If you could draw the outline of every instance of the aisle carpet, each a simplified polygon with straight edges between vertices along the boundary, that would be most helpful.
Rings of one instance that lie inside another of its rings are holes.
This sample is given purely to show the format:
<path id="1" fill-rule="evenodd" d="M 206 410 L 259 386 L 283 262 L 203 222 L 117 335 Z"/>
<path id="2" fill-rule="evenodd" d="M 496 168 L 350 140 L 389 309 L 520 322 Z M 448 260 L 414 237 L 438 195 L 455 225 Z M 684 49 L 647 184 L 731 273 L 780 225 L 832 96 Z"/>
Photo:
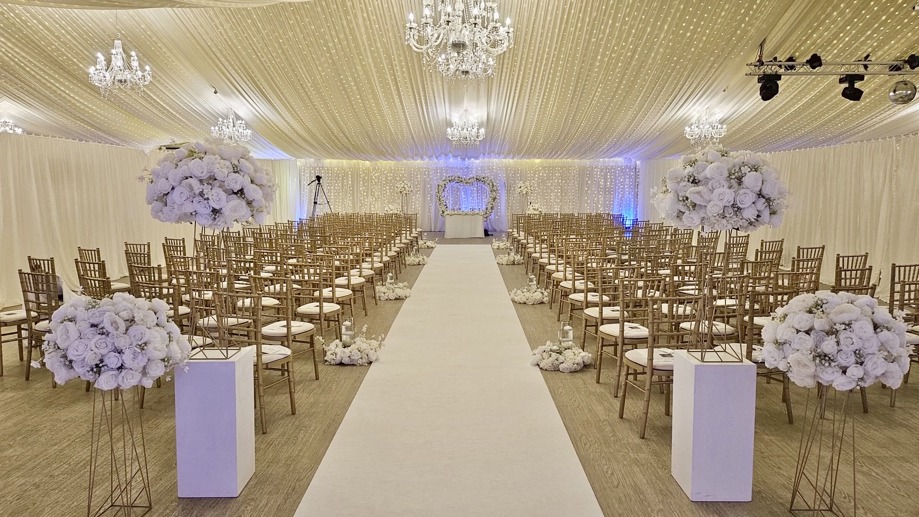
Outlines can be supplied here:
<path id="1" fill-rule="evenodd" d="M 538 368 L 529 366 L 530 350 L 489 246 L 439 246 L 426 265 L 386 339 L 381 362 L 372 365 L 299 506 L 296 516 L 582 516 L 603 515 Z"/>

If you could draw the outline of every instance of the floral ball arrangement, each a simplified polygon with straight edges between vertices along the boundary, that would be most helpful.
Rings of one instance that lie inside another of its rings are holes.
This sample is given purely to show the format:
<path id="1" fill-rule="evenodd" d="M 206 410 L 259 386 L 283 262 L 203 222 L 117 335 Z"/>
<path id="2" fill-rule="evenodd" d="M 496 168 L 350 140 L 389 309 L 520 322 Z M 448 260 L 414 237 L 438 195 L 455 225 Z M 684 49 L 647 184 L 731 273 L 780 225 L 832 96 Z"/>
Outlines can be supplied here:
<path id="1" fill-rule="evenodd" d="M 56 383 L 63 384 L 75 378 L 93 382 L 100 390 L 127 389 L 136 386 L 152 387 L 155 380 L 187 361 L 191 350 L 188 340 L 183 336 L 178 326 L 168 320 L 167 313 L 170 309 L 165 301 L 157 299 L 150 301 L 137 298 L 125 293 L 116 293 L 110 298 L 95 300 L 85 296 L 78 296 L 54 312 L 50 324 L 50 332 L 46 337 L 43 346 L 45 366 L 52 372 Z"/>
<path id="2" fill-rule="evenodd" d="M 749 232 L 767 224 L 777 228 L 781 224 L 787 204 L 788 191 L 778 176 L 778 172 L 761 156 L 748 152 L 730 152 L 723 149 L 708 148 L 697 153 L 683 156 L 681 160 L 681 167 L 669 170 L 661 188 L 654 194 L 654 202 L 662 217 L 678 228 L 701 228 L 706 231 L 738 230 Z"/>
<path id="3" fill-rule="evenodd" d="M 814 294 L 803 294 L 794 298 L 785 306 L 778 309 L 762 331 L 764 343 L 763 354 L 766 366 L 787 372 L 790 380 L 800 386 L 810 388 L 818 383 L 842 391 L 869 386 L 878 381 L 893 389 L 898 388 L 909 369 L 912 347 L 906 342 L 906 327 L 901 315 L 893 315 L 884 307 L 878 306 L 877 300 L 869 296 L 820 291 Z"/>
<path id="4" fill-rule="evenodd" d="M 547 342 L 546 344 L 537 348 L 531 357 L 530 364 L 546 371 L 559 371 L 563 373 L 572 373 L 592 364 L 592 355 L 571 343 L 560 344 L 558 343 Z"/>
<path id="5" fill-rule="evenodd" d="M 196 223 L 207 228 L 222 229 L 253 221 L 257 224 L 263 224 L 273 205 L 277 187 L 272 177 L 263 170 L 249 154 L 247 147 L 210 141 L 206 143 L 198 142 L 184 145 L 179 149 L 164 156 L 152 170 L 146 194 L 146 201 L 150 205 L 153 217 L 161 221 L 173 223 Z"/>
<path id="6" fill-rule="evenodd" d="M 533 191 L 533 185 L 528 181 L 521 181 L 516 184 L 515 189 L 518 195 L 527 196 Z"/>

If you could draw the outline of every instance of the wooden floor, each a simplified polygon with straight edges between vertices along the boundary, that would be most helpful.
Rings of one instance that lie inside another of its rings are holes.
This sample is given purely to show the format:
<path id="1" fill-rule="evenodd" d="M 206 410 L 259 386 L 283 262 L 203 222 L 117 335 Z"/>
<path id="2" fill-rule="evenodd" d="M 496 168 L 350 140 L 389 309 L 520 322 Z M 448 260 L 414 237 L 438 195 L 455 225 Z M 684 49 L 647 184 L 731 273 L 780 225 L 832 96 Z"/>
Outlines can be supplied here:
<path id="1" fill-rule="evenodd" d="M 787 425 L 779 384 L 758 383 L 753 503 L 690 503 L 670 474 L 670 418 L 663 415 L 662 395 L 654 393 L 647 440 L 638 439 L 639 398 L 629 396 L 624 420 L 617 419 L 618 402 L 611 395 L 611 374 L 596 385 L 593 369 L 571 374 L 543 372 L 545 379 L 595 493 L 606 516 L 682 515 L 769 516 L 786 514 L 807 391 L 793 387 L 797 426 Z M 298 414 L 291 417 L 284 388 L 268 392 L 269 434 L 256 434 L 256 472 L 239 499 L 179 500 L 176 496 L 174 409 L 172 383 L 148 391 L 144 419 L 155 516 L 289 516 L 294 512 L 366 372 L 362 367 L 320 366 L 320 381 L 313 381 L 305 356 L 296 370 Z M 77 382 L 51 390 L 48 371 L 34 372 L 32 381 L 23 381 L 24 366 L 18 362 L 14 345 L 5 345 L 5 375 L 0 382 L 0 516 L 73 516 L 84 513 L 92 397 Z M 857 498 L 859 515 L 888 516 L 919 515 L 919 494 L 913 491 L 919 468 L 919 386 L 913 384 L 901 389 L 896 409 L 887 406 L 887 392 L 875 386 L 869 390 L 870 414 L 856 413 L 859 476 Z M 515 307 L 533 348 L 556 336 L 556 314 L 545 305 Z M 387 333 L 403 302 L 389 301 L 372 308 L 368 319 L 358 311 L 357 325 L 368 324 L 370 334 Z M 508 289 L 527 284 L 523 266 L 500 266 Z M 414 282 L 421 268 L 409 267 L 399 280 Z M 533 491 L 551 490 L 551 479 L 543 486 L 533 486 Z M 441 238 L 440 246 L 452 243 Z"/>

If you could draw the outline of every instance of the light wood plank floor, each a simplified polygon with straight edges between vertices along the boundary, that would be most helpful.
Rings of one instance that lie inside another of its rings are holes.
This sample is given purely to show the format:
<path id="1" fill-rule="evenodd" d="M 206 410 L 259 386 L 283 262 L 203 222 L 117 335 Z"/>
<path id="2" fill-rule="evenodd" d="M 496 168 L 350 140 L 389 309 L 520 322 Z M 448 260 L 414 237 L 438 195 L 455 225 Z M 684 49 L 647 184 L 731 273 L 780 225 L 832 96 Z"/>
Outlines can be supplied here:
<path id="1" fill-rule="evenodd" d="M 654 394 L 647 440 L 638 440 L 639 397 L 629 397 L 624 420 L 617 419 L 618 402 L 611 396 L 611 375 L 605 375 L 602 384 L 595 384 L 593 369 L 572 374 L 542 373 L 605 515 L 614 516 L 674 515 L 767 516 L 786 514 L 806 392 L 795 387 L 793 393 L 798 424 L 787 425 L 779 385 L 758 383 L 757 420 L 753 503 L 690 503 L 669 473 L 671 419 L 663 415 L 662 395 Z M 183 515 L 292 516 L 365 374 L 366 368 L 320 366 L 320 381 L 313 381 L 306 357 L 297 366 L 298 415 L 290 416 L 284 389 L 268 392 L 269 434 L 256 436 L 257 471 L 239 499 L 180 500 L 176 497 L 173 389 L 170 382 L 148 392 L 144 415 L 155 516 Z M 84 513 L 91 395 L 84 392 L 82 384 L 74 383 L 51 390 L 48 372 L 36 372 L 27 383 L 13 345 L 5 345 L 5 376 L 0 378 L 0 515 L 33 516 L 77 515 Z M 919 494 L 913 493 L 912 482 L 919 474 L 919 414 L 919 386 L 907 385 L 900 393 L 896 409 L 887 406 L 887 392 L 877 387 L 869 389 L 870 414 L 856 413 L 859 454 L 858 514 L 880 516 L 919 515 Z M 533 348 L 555 336 L 557 320 L 548 306 L 515 306 Z M 358 312 L 357 325 L 368 324 L 372 334 L 387 332 L 402 302 L 380 302 L 366 319 Z M 527 283 L 522 266 L 500 266 L 508 289 Z M 414 282 L 421 268 L 409 267 L 400 280 Z M 551 479 L 544 485 L 532 490 L 551 490 Z M 441 238 L 440 245 L 452 244 Z"/>

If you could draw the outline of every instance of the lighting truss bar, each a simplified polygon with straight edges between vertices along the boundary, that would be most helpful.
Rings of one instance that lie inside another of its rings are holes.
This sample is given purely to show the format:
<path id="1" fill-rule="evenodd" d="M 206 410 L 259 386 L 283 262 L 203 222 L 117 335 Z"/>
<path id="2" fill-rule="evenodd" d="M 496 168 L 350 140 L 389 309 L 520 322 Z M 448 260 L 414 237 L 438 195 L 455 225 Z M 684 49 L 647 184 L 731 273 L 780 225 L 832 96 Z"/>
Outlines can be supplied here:
<path id="1" fill-rule="evenodd" d="M 919 68 L 911 71 L 905 61 L 890 61 L 884 62 L 874 61 L 824 62 L 819 69 L 810 69 L 806 62 L 786 62 L 771 61 L 762 63 L 750 63 L 746 65 L 750 70 L 744 76 L 759 76 L 765 74 L 776 74 L 784 77 L 797 76 L 837 76 L 850 74 L 891 76 L 902 75 L 919 75 Z M 904 69 L 897 71 L 889 71 L 889 67 L 897 65 Z M 785 70 L 785 66 L 794 66 L 796 70 Z M 864 70 L 866 65 L 869 70 Z"/>

